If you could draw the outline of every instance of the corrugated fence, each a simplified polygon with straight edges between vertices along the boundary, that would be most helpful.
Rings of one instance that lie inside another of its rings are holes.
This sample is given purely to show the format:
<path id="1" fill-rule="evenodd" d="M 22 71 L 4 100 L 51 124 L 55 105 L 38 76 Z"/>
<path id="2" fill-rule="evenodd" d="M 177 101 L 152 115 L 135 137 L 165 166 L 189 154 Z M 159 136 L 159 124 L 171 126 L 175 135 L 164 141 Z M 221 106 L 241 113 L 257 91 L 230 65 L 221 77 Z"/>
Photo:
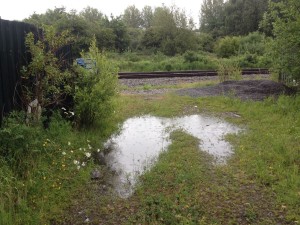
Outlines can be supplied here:
<path id="1" fill-rule="evenodd" d="M 21 22 L 13 21 L 9 21 L 0 19 L 0 125 L 4 115 L 13 109 L 17 107 L 19 102 L 16 89 L 17 84 L 20 78 L 20 71 L 22 66 L 26 64 L 30 59 L 30 55 L 26 53 L 25 38 L 27 33 L 32 32 L 37 33 L 37 28 L 33 25 Z"/>
<path id="2" fill-rule="evenodd" d="M 25 41 L 26 33 L 33 32 L 37 38 L 38 34 L 42 32 L 33 25 L 21 22 L 15 21 L 10 21 L 0 19 L 0 126 L 4 115 L 14 109 L 17 109 L 21 107 L 21 102 L 19 97 L 18 86 L 21 77 L 21 73 L 20 73 L 22 66 L 26 65 L 30 60 L 30 54 L 26 50 Z M 71 44 L 60 49 L 56 52 L 57 56 L 62 62 L 65 68 L 69 67 L 72 63 L 73 59 L 72 57 Z"/>

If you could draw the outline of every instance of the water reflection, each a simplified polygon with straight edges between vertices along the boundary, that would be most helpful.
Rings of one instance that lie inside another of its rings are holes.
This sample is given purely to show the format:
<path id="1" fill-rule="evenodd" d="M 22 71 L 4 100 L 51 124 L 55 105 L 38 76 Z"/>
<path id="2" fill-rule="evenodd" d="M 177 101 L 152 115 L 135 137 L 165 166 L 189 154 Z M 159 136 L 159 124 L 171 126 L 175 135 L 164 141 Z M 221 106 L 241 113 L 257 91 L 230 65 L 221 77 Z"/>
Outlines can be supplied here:
<path id="1" fill-rule="evenodd" d="M 225 158 L 229 156 L 232 152 L 230 144 L 223 139 L 224 135 L 231 133 L 237 133 L 240 129 L 220 119 L 198 115 L 192 115 L 173 119 L 148 116 L 137 117 L 128 119 L 123 125 L 120 134 L 112 136 L 106 145 L 114 149 L 105 156 L 106 164 L 117 174 L 114 178 L 114 185 L 116 190 L 121 197 L 128 197 L 132 192 L 138 176 L 150 167 L 155 161 L 160 152 L 167 149 L 170 142 L 169 137 L 171 132 L 176 129 L 182 129 L 186 132 L 200 139 L 199 146 L 201 149 L 215 156 L 218 162 L 223 162 Z"/>

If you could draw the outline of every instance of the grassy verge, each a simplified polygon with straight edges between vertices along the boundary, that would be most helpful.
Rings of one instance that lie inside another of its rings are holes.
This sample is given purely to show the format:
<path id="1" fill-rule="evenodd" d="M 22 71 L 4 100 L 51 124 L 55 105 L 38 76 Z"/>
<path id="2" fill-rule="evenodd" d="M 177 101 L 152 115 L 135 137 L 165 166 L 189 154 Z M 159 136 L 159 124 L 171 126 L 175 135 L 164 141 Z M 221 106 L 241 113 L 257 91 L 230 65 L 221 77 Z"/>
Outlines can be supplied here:
<path id="1" fill-rule="evenodd" d="M 269 99 L 263 102 L 242 102 L 234 98 L 226 97 L 192 98 L 169 94 L 153 96 L 121 96 L 118 103 L 121 106 L 115 115 L 115 121 L 122 121 L 129 117 L 147 114 L 168 117 L 199 113 L 206 113 L 223 117 L 229 121 L 245 127 L 247 131 L 239 135 L 231 135 L 226 138 L 234 145 L 235 154 L 226 165 L 212 166 L 210 156 L 198 150 L 198 140 L 179 131 L 172 133 L 173 143 L 168 151 L 162 154 L 153 169 L 144 175 L 135 195 L 125 200 L 114 196 L 105 186 L 105 178 L 98 181 L 89 181 L 89 168 L 93 168 L 93 162 L 89 160 L 82 148 L 89 149 L 89 144 L 95 152 L 101 141 L 110 131 L 105 134 L 95 131 L 87 132 L 72 132 L 69 125 L 57 121 L 49 131 L 40 134 L 38 143 L 32 143 L 33 147 L 38 146 L 46 152 L 43 157 L 32 154 L 32 164 L 36 169 L 24 179 L 15 179 L 15 175 L 9 164 L 2 160 L 1 168 L 0 209 L 2 224 L 39 224 L 43 223 L 82 224 L 86 215 L 90 223 L 111 224 L 139 223 L 144 224 L 258 224 L 294 224 L 299 221 L 300 189 L 299 169 L 300 107 L 300 97 L 281 97 L 277 100 Z M 78 169 L 75 160 L 86 163 L 87 170 Z M 241 115 L 233 118 L 232 113 Z M 100 171 L 105 173 L 104 167 Z"/>
<path id="2" fill-rule="evenodd" d="M 8 117 L 0 131 L 0 144 L 1 148 L 0 167 L 0 224 L 8 225 L 13 224 L 49 224 L 70 205 L 76 193 L 86 186 L 87 182 L 90 178 L 90 172 L 94 165 L 92 158 L 92 154 L 101 148 L 101 141 L 107 138 L 107 133 L 110 129 L 100 129 L 102 132 L 96 130 L 82 131 L 74 131 L 69 123 L 59 117 L 53 118 L 48 129 L 44 129 L 40 124 L 33 126 L 28 126 L 24 123 L 23 114 L 13 113 L 12 116 Z"/>
<path id="3" fill-rule="evenodd" d="M 135 194 L 130 199 L 121 199 L 108 193 L 99 194 L 99 188 L 90 191 L 85 195 L 80 196 L 78 202 L 70 213 L 65 214 L 65 221 L 75 224 L 80 219 L 74 213 L 74 209 L 84 209 L 91 223 L 110 224 L 296 224 L 299 219 L 300 186 L 299 181 L 299 139 L 300 135 L 299 106 L 300 97 L 281 97 L 277 100 L 269 99 L 263 102 L 242 102 L 234 98 L 216 97 L 194 99 L 189 97 L 181 97 L 174 95 L 160 95 L 156 96 L 122 96 L 119 103 L 122 107 L 117 113 L 119 122 L 129 117 L 147 114 L 169 117 L 198 113 L 206 113 L 223 117 L 227 120 L 245 127 L 247 132 L 237 135 L 230 135 L 226 138 L 234 145 L 235 154 L 226 165 L 213 166 L 210 156 L 198 149 L 198 140 L 180 131 L 176 131 L 172 135 L 173 142 L 168 151 L 161 154 L 158 161 L 151 170 L 141 177 L 141 181 Z M 240 115 L 240 117 L 232 116 L 232 113 Z"/>
<path id="4" fill-rule="evenodd" d="M 229 136 L 228 138 L 234 146 L 236 153 L 227 166 L 231 169 L 230 170 L 242 175 L 235 179 L 242 179 L 259 186 L 266 190 L 269 194 L 274 193 L 271 203 L 279 206 L 279 211 L 285 214 L 287 221 L 293 222 L 300 220 L 299 216 L 300 192 L 299 159 L 300 151 L 299 146 L 300 128 L 300 109 L 299 107 L 300 97 L 281 97 L 277 100 L 272 99 L 268 99 L 263 102 L 242 102 L 238 99 L 232 98 L 217 97 L 192 99 L 188 97 L 181 97 L 169 95 L 150 98 L 141 96 L 131 97 L 123 97 L 123 102 L 126 103 L 123 113 L 129 116 L 148 113 L 160 116 L 175 116 L 184 114 L 199 113 L 210 113 L 216 116 L 222 116 L 231 122 L 245 126 L 248 131 L 238 136 Z M 236 118 L 232 118 L 228 112 L 238 113 L 242 117 Z"/>
<path id="5" fill-rule="evenodd" d="M 142 185 L 137 189 L 136 194 L 130 199 L 137 202 L 137 210 L 135 215 L 128 224 L 245 224 L 249 223 L 260 224 L 274 224 L 283 222 L 280 219 L 281 212 L 277 210 L 275 206 L 270 204 L 271 198 L 264 188 L 260 187 L 248 180 L 245 176 L 240 173 L 234 173 L 228 166 L 213 166 L 211 156 L 199 150 L 198 145 L 198 140 L 180 131 L 175 131 L 171 137 L 173 142 L 168 151 L 161 154 L 158 162 L 151 171 L 145 174 L 142 178 Z"/>

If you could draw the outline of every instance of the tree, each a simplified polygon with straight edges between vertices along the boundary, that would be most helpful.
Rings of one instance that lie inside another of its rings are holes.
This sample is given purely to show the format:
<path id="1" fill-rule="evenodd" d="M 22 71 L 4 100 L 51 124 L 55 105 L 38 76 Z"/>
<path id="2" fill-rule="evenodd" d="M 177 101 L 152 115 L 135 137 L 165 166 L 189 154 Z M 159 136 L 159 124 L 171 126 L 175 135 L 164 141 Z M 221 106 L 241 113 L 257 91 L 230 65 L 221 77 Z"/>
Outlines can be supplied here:
<path id="1" fill-rule="evenodd" d="M 224 23 L 225 19 L 224 14 L 224 5 L 225 7 L 223 0 L 204 0 L 204 1 L 201 7 L 200 20 L 200 30 L 201 32 L 210 33 L 215 37 L 221 36 L 224 35 Z"/>
<path id="2" fill-rule="evenodd" d="M 152 24 L 153 16 L 153 11 L 151 6 L 145 6 L 142 10 L 141 17 L 142 15 L 142 27 L 145 28 L 150 28 L 151 24 Z"/>
<path id="3" fill-rule="evenodd" d="M 130 28 L 139 28 L 141 27 L 143 23 L 141 14 L 139 10 L 133 4 L 132 6 L 128 6 L 125 10 L 123 15 L 122 18 L 126 26 Z"/>
<path id="4" fill-rule="evenodd" d="M 273 24 L 274 28 L 273 30 L 274 40 L 272 45 L 270 49 L 270 54 L 272 58 L 273 62 L 273 67 L 277 70 L 287 74 L 292 78 L 296 80 L 300 80 L 300 60 L 299 62 L 300 54 L 300 0 L 287 0 L 276 3 L 270 1 L 269 6 L 271 19 L 275 22 Z"/>
<path id="5" fill-rule="evenodd" d="M 268 7 L 268 0 L 230 0 L 225 3 L 225 31 L 226 35 L 246 35 L 252 32 L 257 31 L 259 27 L 259 23 L 262 19 L 264 14 Z"/>
<path id="6" fill-rule="evenodd" d="M 114 18 L 115 17 L 111 17 L 111 19 L 109 23 L 109 28 L 111 28 L 112 29 L 115 36 L 114 45 L 114 49 L 118 51 L 119 52 L 123 52 L 128 49 L 129 43 L 129 38 L 127 28 L 124 23 L 120 17 Z"/>

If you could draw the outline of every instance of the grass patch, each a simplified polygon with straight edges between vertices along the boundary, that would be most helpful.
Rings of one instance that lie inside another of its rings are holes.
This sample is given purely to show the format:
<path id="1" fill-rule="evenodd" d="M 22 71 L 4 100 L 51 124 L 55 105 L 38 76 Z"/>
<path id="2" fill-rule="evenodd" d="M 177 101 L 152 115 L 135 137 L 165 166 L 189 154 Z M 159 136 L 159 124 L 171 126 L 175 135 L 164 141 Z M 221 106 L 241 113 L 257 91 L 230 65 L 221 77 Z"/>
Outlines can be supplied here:
<path id="1" fill-rule="evenodd" d="M 130 200 L 136 202 L 137 211 L 128 224 L 239 224 L 243 223 L 266 224 L 274 224 L 281 221 L 278 219 L 281 211 L 276 211 L 275 207 L 269 205 L 270 196 L 265 192 L 264 188 L 257 186 L 251 182 L 241 173 L 234 173 L 229 166 L 213 166 L 211 156 L 199 150 L 198 145 L 200 141 L 180 131 L 176 131 L 171 134 L 172 144 L 167 151 L 161 154 L 158 162 L 153 169 L 142 176 L 141 185 L 137 190 L 135 194 Z M 273 213 L 273 217 L 267 214 Z"/>
<path id="2" fill-rule="evenodd" d="M 102 132 L 91 130 L 74 131 L 70 123 L 57 116 L 53 117 L 49 129 L 44 129 L 39 123 L 34 126 L 29 126 L 24 123 L 23 115 L 18 113 L 12 113 L 10 117 L 5 118 L 4 124 L 0 131 L 0 144 L 1 148 L 0 165 L 0 224 L 8 225 L 13 224 L 49 224 L 69 206 L 77 192 L 82 190 L 86 185 L 90 177 L 90 172 L 94 165 L 92 158 L 92 154 L 101 148 L 101 141 L 107 138 L 107 133 L 110 130 L 102 128 Z"/>
<path id="3" fill-rule="evenodd" d="M 126 106 L 123 110 L 124 115 L 132 116 L 142 114 L 150 114 L 161 116 L 177 116 L 188 113 L 210 113 L 216 116 L 220 116 L 224 117 L 231 122 L 245 126 L 247 130 L 244 134 L 237 136 L 231 134 L 228 138 L 235 148 L 235 154 L 229 162 L 229 166 L 232 171 L 238 171 L 247 182 L 253 183 L 264 189 L 269 193 L 275 193 L 271 202 L 278 204 L 280 209 L 286 216 L 287 221 L 291 222 L 300 220 L 299 206 L 300 202 L 299 156 L 300 151 L 299 146 L 300 128 L 300 110 L 299 105 L 300 97 L 286 97 L 282 96 L 277 100 L 271 98 L 261 102 L 257 102 L 251 101 L 243 102 L 235 98 L 227 97 L 213 97 L 192 99 L 188 97 L 181 97 L 173 95 L 165 95 L 156 97 L 138 96 L 123 96 L 122 100 Z M 230 116 L 227 112 L 231 112 L 241 115 L 239 118 Z"/>

